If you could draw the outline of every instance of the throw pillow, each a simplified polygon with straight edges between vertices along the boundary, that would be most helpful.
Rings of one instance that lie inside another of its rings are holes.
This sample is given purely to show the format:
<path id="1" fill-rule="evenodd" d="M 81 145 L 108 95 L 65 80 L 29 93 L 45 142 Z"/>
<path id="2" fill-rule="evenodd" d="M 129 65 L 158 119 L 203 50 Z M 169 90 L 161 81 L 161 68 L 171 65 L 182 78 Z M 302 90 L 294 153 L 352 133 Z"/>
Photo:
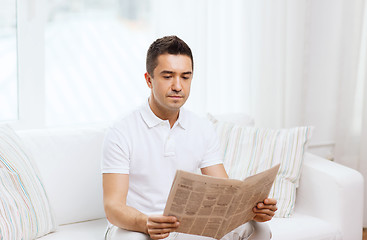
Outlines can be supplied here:
<path id="1" fill-rule="evenodd" d="M 0 239 L 35 239 L 55 230 L 56 226 L 50 205 L 38 171 L 31 158 L 25 150 L 20 138 L 16 134 L 10 126 L 0 126 Z"/>
<path id="2" fill-rule="evenodd" d="M 230 178 L 238 179 L 242 179 L 265 170 L 280 163 L 280 168 L 270 193 L 268 197 L 277 199 L 278 203 L 278 210 L 275 217 L 289 217 L 292 213 L 294 208 L 296 196 L 296 189 L 299 185 L 299 181 L 303 160 L 304 151 L 307 143 L 310 139 L 312 133 L 313 127 L 299 127 L 287 129 L 270 129 L 237 125 L 232 123 L 218 121 L 214 124 L 221 139 L 221 145 L 224 156 L 224 165 Z"/>

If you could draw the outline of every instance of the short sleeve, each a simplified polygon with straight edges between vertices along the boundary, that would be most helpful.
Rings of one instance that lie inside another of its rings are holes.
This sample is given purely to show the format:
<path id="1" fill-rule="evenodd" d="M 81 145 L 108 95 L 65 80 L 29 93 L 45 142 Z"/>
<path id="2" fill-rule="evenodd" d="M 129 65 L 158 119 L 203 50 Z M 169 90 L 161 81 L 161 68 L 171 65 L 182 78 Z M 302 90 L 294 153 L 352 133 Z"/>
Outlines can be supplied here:
<path id="1" fill-rule="evenodd" d="M 214 127 L 208 120 L 206 127 L 202 129 L 204 129 L 204 136 L 206 144 L 205 154 L 204 155 L 199 166 L 199 168 L 209 167 L 210 166 L 218 164 L 223 164 L 223 157 L 221 153 L 220 147 L 220 143 L 219 138 L 216 132 L 215 131 Z"/>
<path id="2" fill-rule="evenodd" d="M 119 130 L 115 128 L 110 128 L 108 131 L 104 140 L 102 155 L 102 173 L 116 173 L 129 174 L 129 167 L 130 163 L 129 156 L 129 146 L 125 136 Z"/>

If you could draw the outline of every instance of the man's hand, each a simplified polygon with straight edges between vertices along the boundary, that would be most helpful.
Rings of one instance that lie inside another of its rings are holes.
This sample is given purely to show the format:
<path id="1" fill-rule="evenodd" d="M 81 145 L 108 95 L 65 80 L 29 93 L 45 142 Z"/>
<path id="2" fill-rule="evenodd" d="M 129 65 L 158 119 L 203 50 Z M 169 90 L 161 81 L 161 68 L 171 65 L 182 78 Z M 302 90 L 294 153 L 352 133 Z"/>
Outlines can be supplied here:
<path id="1" fill-rule="evenodd" d="M 257 222 L 265 222 L 271 220 L 275 214 L 276 209 L 277 211 L 277 205 L 276 207 L 277 202 L 276 199 L 268 198 L 262 202 L 258 203 L 253 209 L 253 211 L 256 215 L 254 216 L 253 220 Z"/>
<path id="2" fill-rule="evenodd" d="M 168 237 L 170 232 L 174 232 L 178 227 L 179 223 L 176 217 L 172 216 L 152 215 L 148 216 L 147 225 L 147 232 L 153 240 L 154 239 L 162 239 Z"/>

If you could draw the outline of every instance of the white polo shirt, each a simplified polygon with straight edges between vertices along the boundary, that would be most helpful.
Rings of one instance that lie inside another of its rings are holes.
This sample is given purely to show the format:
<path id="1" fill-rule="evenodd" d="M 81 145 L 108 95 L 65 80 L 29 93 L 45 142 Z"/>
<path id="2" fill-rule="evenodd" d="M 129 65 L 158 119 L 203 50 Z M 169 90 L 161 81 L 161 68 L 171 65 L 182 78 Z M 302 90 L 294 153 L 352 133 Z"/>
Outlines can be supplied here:
<path id="1" fill-rule="evenodd" d="M 202 168 L 222 163 L 222 158 L 219 147 L 219 141 L 213 127 L 210 122 L 197 116 L 191 112 L 181 108 L 178 119 L 171 129 L 168 120 L 163 120 L 157 117 L 151 110 L 148 103 L 116 123 L 109 130 L 106 136 L 104 144 L 102 166 L 102 173 L 114 173 L 129 174 L 129 188 L 127 198 L 127 205 L 133 207 L 146 214 L 162 214 L 177 169 L 193 172 L 196 172 L 198 168 Z"/>

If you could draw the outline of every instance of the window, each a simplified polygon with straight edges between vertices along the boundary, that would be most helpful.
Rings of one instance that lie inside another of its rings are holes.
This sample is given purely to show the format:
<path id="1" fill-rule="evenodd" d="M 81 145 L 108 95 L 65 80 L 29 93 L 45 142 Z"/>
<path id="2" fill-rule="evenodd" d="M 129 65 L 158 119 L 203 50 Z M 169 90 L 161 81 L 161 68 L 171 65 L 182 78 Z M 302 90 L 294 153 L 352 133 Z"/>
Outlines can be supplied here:
<path id="1" fill-rule="evenodd" d="M 46 125 L 56 125 L 89 123 L 105 121 L 117 118 L 119 114 L 129 111 L 142 103 L 148 95 L 144 77 L 146 52 L 151 40 L 147 15 L 149 8 L 149 2 L 142 0 L 138 1 L 126 0 L 89 0 L 65 1 L 49 1 L 47 22 L 45 28 L 45 74 L 46 110 Z"/>
<path id="2" fill-rule="evenodd" d="M 201 114 L 206 112 L 219 113 L 224 111 L 237 112 L 243 109 L 243 104 L 250 95 L 243 91 L 243 77 L 239 78 L 244 72 L 242 64 L 244 50 L 239 46 L 242 24 L 234 28 L 232 22 L 242 22 L 241 1 L 230 1 L 234 4 L 222 3 L 218 5 L 221 1 L 169 0 L 50 0 L 46 1 L 18 1 L 18 9 L 19 101 L 19 120 L 10 123 L 18 129 L 109 122 L 128 112 L 144 103 L 149 95 L 149 89 L 146 85 L 144 77 L 146 52 L 150 44 L 159 37 L 175 34 L 186 41 L 194 52 L 195 70 L 193 85 L 188 102 L 184 107 Z M 217 53 L 226 54 L 219 59 Z M 235 83 L 228 85 L 228 78 Z M 228 92 L 232 92 L 231 96 L 224 96 Z M 228 40 L 236 40 L 230 44 Z M 218 19 L 218 13 L 223 15 Z M 218 26 L 221 32 L 218 36 Z"/>
<path id="3" fill-rule="evenodd" d="M 17 32 L 16 9 L 16 0 L 2 0 L 0 3 L 0 74 L 0 121 L 9 121 L 18 119 L 18 92 L 17 69 Z"/>

